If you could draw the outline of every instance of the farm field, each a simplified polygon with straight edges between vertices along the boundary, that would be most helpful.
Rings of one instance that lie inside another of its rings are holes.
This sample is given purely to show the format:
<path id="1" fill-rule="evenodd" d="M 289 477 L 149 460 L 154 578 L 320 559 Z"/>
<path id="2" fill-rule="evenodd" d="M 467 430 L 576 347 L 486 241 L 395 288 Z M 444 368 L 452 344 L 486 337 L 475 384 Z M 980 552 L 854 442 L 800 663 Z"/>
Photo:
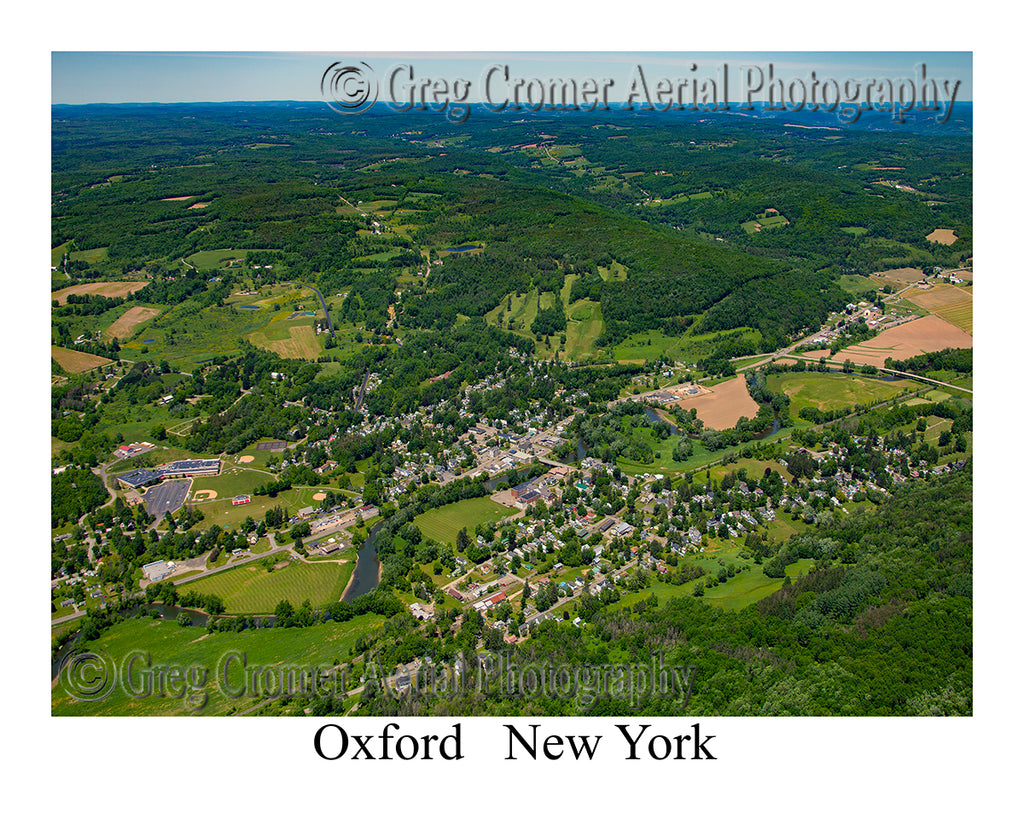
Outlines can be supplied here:
<path id="1" fill-rule="evenodd" d="M 61 682 L 56 685 L 51 693 L 51 713 L 55 715 L 227 715 L 246 708 L 260 701 L 249 696 L 231 697 L 229 691 L 237 692 L 235 677 L 229 676 L 230 688 L 218 685 L 216 672 L 227 652 L 245 653 L 247 667 L 257 666 L 282 667 L 341 663 L 347 660 L 358 639 L 377 630 L 386 619 L 378 615 L 365 614 L 344 623 L 325 623 L 303 628 L 285 629 L 270 628 L 208 634 L 199 627 L 180 627 L 175 623 L 147 618 L 137 618 L 115 625 L 86 647 L 91 650 L 104 653 L 119 666 L 134 652 L 144 652 L 162 664 L 206 669 L 205 704 L 200 696 L 192 706 L 181 698 L 164 696 L 130 697 L 120 685 L 115 685 L 109 696 L 97 702 L 81 702 L 68 694 Z"/>
<path id="2" fill-rule="evenodd" d="M 749 234 L 757 233 L 764 229 L 770 229 L 788 225 L 790 222 L 775 209 L 768 209 L 754 219 L 741 224 L 742 228 Z"/>
<path id="3" fill-rule="evenodd" d="M 767 381 L 769 389 L 786 393 L 791 398 L 790 415 L 795 423 L 806 423 L 799 419 L 799 411 L 805 407 L 826 411 L 835 410 L 890 398 L 916 386 L 912 380 L 882 381 L 853 374 L 805 372 L 801 373 L 777 373 L 769 375 Z"/>
<path id="4" fill-rule="evenodd" d="M 231 305 L 209 307 L 196 314 L 180 304 L 154 320 L 143 335 L 122 345 L 126 357 L 132 360 L 153 361 L 167 360 L 180 369 L 191 369 L 196 364 L 218 355 L 227 355 L 237 351 L 240 339 L 254 337 L 263 343 L 273 344 L 302 358 L 308 358 L 314 344 L 320 345 L 311 324 L 294 339 L 288 328 L 287 317 L 291 311 L 266 309 L 240 309 Z M 307 290 L 304 294 L 293 286 L 286 289 L 268 291 L 267 303 L 302 303 L 311 297 Z M 302 321 L 309 322 L 309 318 L 303 316 Z M 267 329 L 273 323 L 273 330 Z"/>
<path id="5" fill-rule="evenodd" d="M 744 376 L 738 376 L 715 386 L 710 394 L 704 394 L 677 402 L 676 405 L 686 409 L 696 408 L 698 416 L 708 428 L 721 430 L 733 428 L 740 417 L 754 418 L 760 408 L 748 393 Z"/>
<path id="6" fill-rule="evenodd" d="M 890 280 L 889 281 L 905 285 L 921 280 L 922 276 L 922 272 L 920 268 L 904 267 L 884 271 L 879 273 L 872 274 L 872 276 Z"/>
<path id="7" fill-rule="evenodd" d="M 879 283 L 870 277 L 847 274 L 840 277 L 838 283 L 841 288 L 852 295 L 859 296 L 868 291 L 878 291 Z"/>
<path id="8" fill-rule="evenodd" d="M 962 329 L 935 315 L 929 315 L 884 331 L 869 341 L 849 347 L 841 351 L 838 356 L 858 364 L 869 364 L 883 367 L 887 358 L 902 360 L 927 352 L 933 352 L 948 348 L 973 348 L 973 338 Z"/>
<path id="9" fill-rule="evenodd" d="M 500 505 L 486 497 L 479 497 L 460 501 L 430 510 L 414 518 L 413 522 L 420 530 L 423 535 L 437 541 L 454 545 L 458 532 L 464 527 L 471 535 L 477 523 L 489 521 L 497 521 L 514 513 L 515 511 Z"/>
<path id="10" fill-rule="evenodd" d="M 314 360 L 322 354 L 323 347 L 313 327 L 307 324 L 297 325 L 269 327 L 265 330 L 249 334 L 248 338 L 254 345 L 276 353 L 283 358 Z"/>
<path id="11" fill-rule="evenodd" d="M 161 312 L 160 308 L 150 307 L 133 306 L 113 322 L 105 331 L 105 336 L 109 339 L 116 338 L 120 340 L 128 339 L 137 327 L 158 316 Z"/>
<path id="12" fill-rule="evenodd" d="M 970 334 L 973 329 L 973 288 L 939 284 L 926 290 L 910 291 L 904 294 L 904 298 Z"/>
<path id="13" fill-rule="evenodd" d="M 64 371 L 72 374 L 84 372 L 112 363 L 110 359 L 83 352 L 56 346 L 51 346 L 51 356 Z"/>
<path id="14" fill-rule="evenodd" d="M 111 298 L 122 298 L 128 294 L 138 291 L 147 285 L 147 281 L 125 281 L 121 282 L 92 282 L 70 286 L 53 292 L 50 300 L 55 300 L 61 305 L 65 304 L 69 295 L 99 295 Z"/>
<path id="15" fill-rule="evenodd" d="M 950 245 L 955 243 L 958 238 L 952 229 L 940 229 L 934 230 L 926 236 L 927 241 L 935 242 L 944 245 Z"/>
<path id="16" fill-rule="evenodd" d="M 287 600 L 297 607 L 307 598 L 313 606 L 322 606 L 339 600 L 355 565 L 323 562 L 313 564 L 293 561 L 285 568 L 268 571 L 258 561 L 183 584 L 179 587 L 182 592 L 189 591 L 218 595 L 223 601 L 227 612 L 231 614 L 271 614 L 281 600 Z"/>

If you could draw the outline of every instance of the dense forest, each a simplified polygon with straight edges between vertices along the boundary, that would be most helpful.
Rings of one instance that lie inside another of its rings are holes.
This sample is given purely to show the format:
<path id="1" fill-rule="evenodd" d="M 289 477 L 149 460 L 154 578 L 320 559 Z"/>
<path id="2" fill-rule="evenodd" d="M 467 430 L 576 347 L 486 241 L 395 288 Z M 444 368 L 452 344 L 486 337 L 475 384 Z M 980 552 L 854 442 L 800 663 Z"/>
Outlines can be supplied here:
<path id="1" fill-rule="evenodd" d="M 405 115 L 398 135 L 393 115 L 368 116 L 352 126 L 325 112 L 278 104 L 231 106 L 170 106 L 166 108 L 54 109 L 52 244 L 71 253 L 53 287 L 104 276 L 146 276 L 153 279 L 133 300 L 145 304 L 222 303 L 228 283 L 203 291 L 209 272 L 191 269 L 179 261 L 201 250 L 245 247 L 250 263 L 275 267 L 260 274 L 262 282 L 275 281 L 283 268 L 291 278 L 348 294 L 335 308 L 337 318 L 383 333 L 395 308 L 399 326 L 447 331 L 466 317 L 485 316 L 511 294 L 559 294 L 569 274 L 575 274 L 569 302 L 588 297 L 601 305 L 605 328 L 596 345 L 609 348 L 633 333 L 658 329 L 670 334 L 756 328 L 765 351 L 821 321 L 849 297 L 836 284 L 839 274 L 861 274 L 902 265 L 956 265 L 971 255 L 971 137 L 959 127 L 942 134 L 845 129 L 841 136 L 764 121 L 639 119 L 608 111 L 601 120 L 558 119 L 555 138 L 544 135 L 545 117 L 516 123 L 491 114 L 456 125 L 432 116 Z M 431 251 L 477 241 L 482 252 L 447 256 L 397 298 L 398 277 L 420 269 Z M 565 331 L 566 317 L 557 298 L 523 328 L 539 339 Z M 925 238 L 936 226 L 956 230 L 953 245 L 939 245 Z M 113 305 L 82 299 L 61 309 L 79 314 Z M 374 227 L 387 220 L 409 222 L 400 232 Z M 750 228 L 769 211 L 778 214 L 769 228 Z M 192 128 L 181 129 L 181 115 L 196 117 Z M 172 200 L 188 195 L 189 207 L 173 207 Z M 380 202 L 372 212 L 357 203 Z M 616 263 L 626 274 L 608 274 Z"/>

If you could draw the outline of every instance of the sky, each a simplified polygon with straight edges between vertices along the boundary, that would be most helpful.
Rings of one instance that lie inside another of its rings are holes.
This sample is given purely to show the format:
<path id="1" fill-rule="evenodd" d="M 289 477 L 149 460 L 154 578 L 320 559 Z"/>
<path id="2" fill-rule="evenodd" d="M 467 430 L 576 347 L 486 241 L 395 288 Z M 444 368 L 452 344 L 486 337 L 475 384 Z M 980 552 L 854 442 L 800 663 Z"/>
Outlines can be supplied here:
<path id="1" fill-rule="evenodd" d="M 623 100 L 639 65 L 648 81 L 695 76 L 702 80 L 719 76 L 724 63 L 730 67 L 730 100 L 741 99 L 742 66 L 756 66 L 766 79 L 770 67 L 785 83 L 797 78 L 809 81 L 812 71 L 820 81 L 911 79 L 918 77 L 918 65 L 925 64 L 928 78 L 961 82 L 956 100 L 973 100 L 972 52 L 709 52 L 691 51 L 537 52 L 515 51 L 471 52 L 120 52 L 53 51 L 51 55 L 51 104 L 155 102 L 159 103 L 321 99 L 320 81 L 327 67 L 335 62 L 367 62 L 383 87 L 395 66 L 412 65 L 416 79 L 468 80 L 470 87 L 469 101 L 480 101 L 483 73 L 492 65 L 508 66 L 510 78 L 614 79 L 611 100 Z"/>

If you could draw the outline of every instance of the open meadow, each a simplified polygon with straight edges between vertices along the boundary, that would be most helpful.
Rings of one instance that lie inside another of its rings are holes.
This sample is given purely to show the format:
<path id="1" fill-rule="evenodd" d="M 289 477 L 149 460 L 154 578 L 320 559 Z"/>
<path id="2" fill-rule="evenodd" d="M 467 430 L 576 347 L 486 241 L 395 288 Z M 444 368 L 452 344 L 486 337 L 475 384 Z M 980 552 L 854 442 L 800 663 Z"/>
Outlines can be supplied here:
<path id="1" fill-rule="evenodd" d="M 903 379 L 887 381 L 839 372 L 820 373 L 816 372 L 798 373 L 777 373 L 769 375 L 767 382 L 770 390 L 783 392 L 791 398 L 790 415 L 795 423 L 805 423 L 798 418 L 800 410 L 807 407 L 825 412 L 853 407 L 859 404 L 865 405 L 896 396 L 919 385 L 914 381 Z"/>

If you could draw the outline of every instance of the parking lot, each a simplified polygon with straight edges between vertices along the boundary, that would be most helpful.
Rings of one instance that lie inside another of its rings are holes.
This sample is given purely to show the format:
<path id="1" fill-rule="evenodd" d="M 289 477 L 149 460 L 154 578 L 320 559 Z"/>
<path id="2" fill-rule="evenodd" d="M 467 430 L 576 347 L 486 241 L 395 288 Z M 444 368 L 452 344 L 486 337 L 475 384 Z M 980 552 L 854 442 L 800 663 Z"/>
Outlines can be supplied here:
<path id="1" fill-rule="evenodd" d="M 168 512 L 173 512 L 180 508 L 187 497 L 193 480 L 189 480 L 171 481 L 149 487 L 145 492 L 143 498 L 148 513 L 160 519 Z"/>

